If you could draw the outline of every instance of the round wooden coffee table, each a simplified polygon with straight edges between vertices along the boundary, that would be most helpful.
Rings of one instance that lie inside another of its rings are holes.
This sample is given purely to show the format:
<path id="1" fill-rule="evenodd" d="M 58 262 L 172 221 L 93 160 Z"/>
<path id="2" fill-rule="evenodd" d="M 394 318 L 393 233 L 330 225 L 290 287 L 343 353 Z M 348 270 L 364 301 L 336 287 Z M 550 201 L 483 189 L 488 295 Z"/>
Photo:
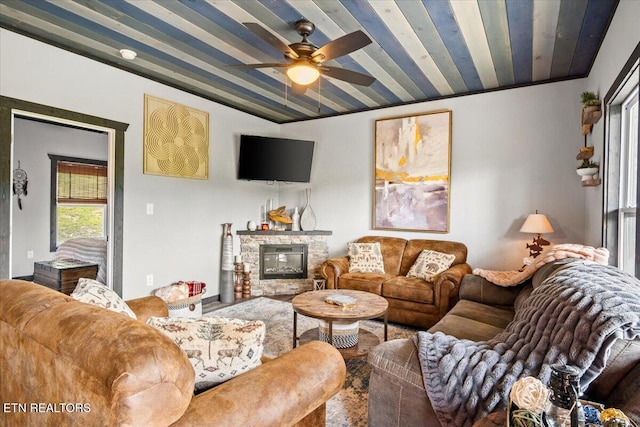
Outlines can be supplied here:
<path id="1" fill-rule="evenodd" d="M 326 321 L 329 325 L 328 339 L 333 345 L 333 321 L 348 321 L 353 322 L 384 317 L 384 340 L 387 341 L 387 323 L 388 303 L 385 298 L 368 292 L 352 290 L 342 290 L 328 289 L 302 293 L 294 297 L 292 301 L 293 311 L 293 348 L 297 346 L 298 341 L 302 344 L 312 340 L 319 340 L 319 328 L 315 328 L 305 332 L 298 338 L 297 331 L 297 315 L 301 314 L 308 317 Z M 358 344 L 348 348 L 337 348 L 345 359 L 365 356 L 371 348 L 378 345 L 380 341 L 376 335 L 369 331 L 359 328 L 358 335 Z M 325 297 L 336 294 L 349 296 L 357 299 L 355 307 L 344 309 L 339 306 L 325 302 Z"/>

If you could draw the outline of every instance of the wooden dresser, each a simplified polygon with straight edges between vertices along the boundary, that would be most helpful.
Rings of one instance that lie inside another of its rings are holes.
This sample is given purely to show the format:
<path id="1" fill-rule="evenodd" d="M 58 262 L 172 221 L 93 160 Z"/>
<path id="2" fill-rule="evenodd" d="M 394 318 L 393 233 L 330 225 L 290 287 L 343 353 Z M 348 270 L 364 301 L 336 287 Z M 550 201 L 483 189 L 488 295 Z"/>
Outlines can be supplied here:
<path id="1" fill-rule="evenodd" d="M 68 295 L 72 293 L 76 286 L 79 279 L 84 278 L 95 279 L 97 274 L 98 264 L 91 263 L 70 259 L 60 259 L 58 260 L 34 262 L 34 282 L 64 293 Z"/>

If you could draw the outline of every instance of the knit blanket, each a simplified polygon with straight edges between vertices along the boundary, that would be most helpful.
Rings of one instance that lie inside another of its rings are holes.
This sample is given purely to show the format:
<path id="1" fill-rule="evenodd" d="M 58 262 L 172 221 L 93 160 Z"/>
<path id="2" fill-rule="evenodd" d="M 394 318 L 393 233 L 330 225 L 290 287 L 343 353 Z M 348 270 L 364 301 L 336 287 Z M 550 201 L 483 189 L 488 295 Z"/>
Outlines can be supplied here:
<path id="1" fill-rule="evenodd" d="M 418 332 L 416 341 L 426 392 L 443 427 L 471 426 L 473 422 L 494 411 L 505 410 L 509 392 L 514 382 L 524 376 L 534 376 L 547 385 L 550 377 L 550 366 L 556 363 L 575 365 L 581 373 L 581 390 L 585 389 L 605 367 L 609 356 L 609 350 L 617 338 L 632 339 L 640 337 L 640 281 L 616 268 L 585 261 L 576 261 L 560 268 L 535 289 L 518 309 L 512 322 L 492 340 L 480 342 L 459 339 L 442 333 Z"/>
<path id="2" fill-rule="evenodd" d="M 473 270 L 473 274 L 480 276 L 492 283 L 503 287 L 507 287 L 519 285 L 534 275 L 535 272 L 545 264 L 561 259 L 568 258 L 573 258 L 589 260 L 602 264 L 608 264 L 609 251 L 605 248 L 598 248 L 577 244 L 558 244 L 548 248 L 537 257 L 534 258 L 534 262 L 528 265 L 521 271 L 504 271 L 486 270 L 478 268 Z"/>

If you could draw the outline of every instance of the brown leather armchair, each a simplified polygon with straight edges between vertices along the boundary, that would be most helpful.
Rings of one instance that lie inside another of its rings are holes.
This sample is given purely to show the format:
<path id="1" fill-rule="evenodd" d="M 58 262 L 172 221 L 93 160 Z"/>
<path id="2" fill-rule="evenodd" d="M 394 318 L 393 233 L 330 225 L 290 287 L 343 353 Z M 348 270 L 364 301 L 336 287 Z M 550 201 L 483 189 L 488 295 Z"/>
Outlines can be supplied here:
<path id="1" fill-rule="evenodd" d="M 297 348 L 223 384 L 194 396 L 194 371 L 185 353 L 165 335 L 142 322 L 150 316 L 167 316 L 167 307 L 158 297 L 149 297 L 127 302 L 140 320 L 108 310 L 79 302 L 66 295 L 30 282 L 14 280 L 0 280 L 0 392 L 3 408 L 0 425 L 81 426 L 108 426 L 117 425 L 140 426 L 238 426 L 242 425 L 263 426 L 325 426 L 325 402 L 343 387 L 346 370 L 344 360 L 338 351 L 327 343 L 315 341 Z"/>
<path id="2" fill-rule="evenodd" d="M 393 237 L 367 236 L 356 240 L 360 243 L 380 242 L 384 265 L 385 274 L 369 273 L 349 273 L 349 260 L 346 256 L 327 260 L 320 266 L 320 273 L 327 281 L 327 287 L 333 289 L 350 289 L 371 292 L 385 297 L 389 304 L 389 321 L 427 328 L 439 321 L 457 301 L 460 283 L 465 274 L 471 274 L 471 267 L 466 263 L 467 249 L 465 245 L 457 242 L 419 239 L 409 240 Z M 456 255 L 455 260 L 449 269 L 441 273 L 433 283 L 421 279 L 405 277 L 420 254 L 425 249 Z"/>

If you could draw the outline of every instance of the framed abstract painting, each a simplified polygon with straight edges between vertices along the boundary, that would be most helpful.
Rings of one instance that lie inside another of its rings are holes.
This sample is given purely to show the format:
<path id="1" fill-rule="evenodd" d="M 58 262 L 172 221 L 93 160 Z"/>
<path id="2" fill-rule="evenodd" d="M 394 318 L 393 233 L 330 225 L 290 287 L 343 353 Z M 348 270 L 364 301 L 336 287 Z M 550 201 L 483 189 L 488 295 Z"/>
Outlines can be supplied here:
<path id="1" fill-rule="evenodd" d="M 170 101 L 158 98 L 145 94 L 144 101 L 144 130 L 143 173 L 148 174 L 185 178 L 202 179 L 208 179 L 209 169 L 209 117 L 208 113 Z"/>
<path id="2" fill-rule="evenodd" d="M 449 216 L 452 110 L 442 110 L 417 115 L 376 120 L 375 126 L 375 168 L 373 228 L 398 230 L 438 232 L 445 233 L 449 231 Z"/>

